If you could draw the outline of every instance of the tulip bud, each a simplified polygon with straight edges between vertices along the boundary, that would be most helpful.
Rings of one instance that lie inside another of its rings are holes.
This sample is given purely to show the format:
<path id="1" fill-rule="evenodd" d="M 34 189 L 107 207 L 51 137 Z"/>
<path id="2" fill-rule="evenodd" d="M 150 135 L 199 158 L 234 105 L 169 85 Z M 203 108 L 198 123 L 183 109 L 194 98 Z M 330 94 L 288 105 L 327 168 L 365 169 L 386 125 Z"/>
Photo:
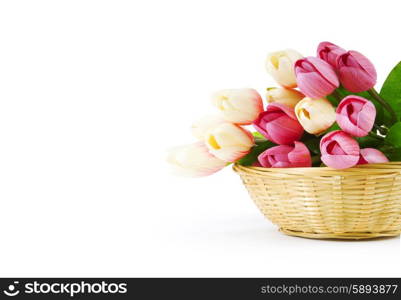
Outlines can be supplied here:
<path id="1" fill-rule="evenodd" d="M 225 167 L 227 163 L 217 158 L 210 153 L 207 148 L 203 142 L 197 142 L 197 143 L 181 146 L 176 147 L 170 150 L 167 157 L 167 162 L 173 167 L 173 171 L 178 175 L 190 177 L 200 177 L 210 175 L 216 172 Z"/>
<path id="2" fill-rule="evenodd" d="M 268 88 L 266 94 L 266 98 L 268 103 L 278 103 L 286 105 L 293 108 L 297 103 L 305 97 L 302 93 L 294 89 L 286 88 Z"/>
<path id="3" fill-rule="evenodd" d="M 321 59 L 313 57 L 308 57 L 303 59 L 298 60 L 295 64 L 295 68 L 296 78 L 298 86 L 302 93 L 311 98 L 322 98 L 330 94 L 339 86 L 339 82 L 336 74 L 333 68 L 328 63 Z"/>
<path id="4" fill-rule="evenodd" d="M 294 113 L 294 109 L 282 104 L 276 103 L 270 103 L 267 107 L 266 111 L 262 112 L 253 124 L 256 130 L 269 140 L 275 143 L 280 144 L 286 144 L 290 145 L 295 141 L 300 139 L 304 131 L 301 125 L 298 121 Z"/>
<path id="5" fill-rule="evenodd" d="M 215 127 L 220 124 L 226 122 L 220 116 L 216 115 L 209 115 L 203 117 L 192 124 L 191 129 L 192 133 L 197 139 L 202 140 L 204 140 L 206 133 L 211 129 Z"/>
<path id="6" fill-rule="evenodd" d="M 360 158 L 358 162 L 358 164 L 363 164 L 380 163 L 384 163 L 389 162 L 388 158 L 380 151 L 376 149 L 372 148 L 365 148 L 360 150 Z"/>
<path id="7" fill-rule="evenodd" d="M 369 90 L 369 89 L 373 88 L 376 83 L 377 79 L 377 74 L 375 68 L 371 62 L 364 56 L 360 53 L 356 51 L 349 51 L 337 57 L 337 71 L 338 71 L 341 84 L 348 90 L 354 93 L 357 93 Z"/>
<path id="8" fill-rule="evenodd" d="M 309 133 L 318 135 L 327 129 L 332 126 L 336 119 L 336 115 L 335 110 L 331 103 L 327 99 L 323 98 L 319 99 L 313 99 L 306 97 L 297 104 L 295 108 L 295 113 L 299 122 L 305 130 Z"/>
<path id="9" fill-rule="evenodd" d="M 267 71 L 276 81 L 276 82 L 285 87 L 293 88 L 297 86 L 294 70 L 294 64 L 297 60 L 302 58 L 303 56 L 295 50 L 287 49 L 287 50 L 270 53 L 267 58 L 266 63 L 266 67 Z"/>
<path id="10" fill-rule="evenodd" d="M 343 99 L 338 106 L 336 112 L 336 116 L 337 122 L 341 129 L 345 132 L 353 136 L 360 137 L 366 136 L 373 127 L 376 115 L 376 111 L 375 107 L 372 102 L 364 98 L 358 96 L 350 95 Z"/>
<path id="11" fill-rule="evenodd" d="M 293 146 L 285 145 L 281 145 L 270 148 L 265 151 L 258 156 L 258 160 L 260 164 L 264 167 L 282 168 L 297 167 L 312 167 L 312 162 L 309 150 L 302 142 L 295 141 Z"/>
<path id="12" fill-rule="evenodd" d="M 227 162 L 234 162 L 239 159 L 248 154 L 251 148 L 254 144 L 254 139 L 251 133 L 247 130 L 243 128 L 233 124 L 229 123 L 223 123 L 208 131 L 205 138 L 205 143 L 211 153 L 218 158 Z"/>
<path id="13" fill-rule="evenodd" d="M 337 66 L 337 59 L 341 54 L 346 53 L 346 50 L 332 43 L 328 42 L 323 42 L 319 44 L 317 52 L 317 56 L 328 63 L 334 68 L 338 67 Z"/>
<path id="14" fill-rule="evenodd" d="M 213 104 L 221 111 L 223 117 L 226 121 L 231 122 L 237 124 L 250 124 L 258 117 L 259 113 L 263 111 L 263 105 L 262 98 L 256 90 L 247 88 L 245 89 L 230 89 L 222 90 L 218 92 L 213 95 L 212 100 Z"/>
<path id="15" fill-rule="evenodd" d="M 321 159 L 323 163 L 330 167 L 337 169 L 341 169 L 353 167 L 358 163 L 359 159 L 359 144 L 353 138 L 343 131 L 337 130 L 338 131 L 333 131 L 325 135 L 320 141 Z"/>

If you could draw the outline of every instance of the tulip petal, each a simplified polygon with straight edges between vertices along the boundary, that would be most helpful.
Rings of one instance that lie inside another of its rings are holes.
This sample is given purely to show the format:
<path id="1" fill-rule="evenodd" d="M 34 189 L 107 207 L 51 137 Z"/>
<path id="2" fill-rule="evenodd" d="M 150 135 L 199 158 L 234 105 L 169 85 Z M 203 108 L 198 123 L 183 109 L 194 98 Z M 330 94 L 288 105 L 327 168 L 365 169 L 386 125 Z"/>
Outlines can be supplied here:
<path id="1" fill-rule="evenodd" d="M 293 108 L 300 101 L 305 97 L 302 93 L 294 89 L 286 88 L 268 88 L 266 94 L 266 99 L 267 103 L 277 103 L 286 105 Z"/>
<path id="2" fill-rule="evenodd" d="M 228 89 L 219 91 L 215 93 L 212 97 L 212 102 L 220 111 L 222 115 L 225 120 L 232 123 L 245 125 L 246 124 L 250 124 L 258 117 L 259 113 L 263 111 L 263 104 L 262 99 L 258 92 L 253 89 L 246 88 L 242 89 Z"/>
<path id="3" fill-rule="evenodd" d="M 326 62 L 319 58 L 312 57 L 308 57 L 295 62 L 295 71 L 298 85 L 301 91 L 306 95 L 311 98 L 321 98 L 331 93 L 339 86 L 339 82 L 336 74 L 333 68 Z"/>
<path id="4" fill-rule="evenodd" d="M 327 166 L 338 169 L 348 168 L 353 166 L 357 164 L 359 160 L 359 145 L 353 138 L 343 131 L 338 130 L 329 133 L 324 136 L 321 140 L 320 145 L 320 149 L 322 154 L 321 159 Z"/>
<path id="5" fill-rule="evenodd" d="M 212 174 L 220 170 L 225 167 L 227 163 L 217 158 L 210 153 L 204 143 L 198 142 L 193 144 L 181 146 L 176 147 L 170 150 L 167 156 L 167 161 L 173 169 L 174 173 L 181 176 L 192 177 L 198 177 L 207 176 Z"/>
<path id="6" fill-rule="evenodd" d="M 295 113 L 294 114 L 294 109 L 286 105 L 278 103 L 272 103 L 268 105 L 266 111 L 269 112 L 274 112 L 278 111 L 279 112 L 283 112 L 289 117 L 295 120 L 297 119 Z"/>
<path id="7" fill-rule="evenodd" d="M 349 155 L 358 155 L 359 157 L 359 146 L 357 142 L 355 140 L 345 133 L 341 134 L 337 134 L 333 136 L 332 135 L 332 139 L 336 141 L 344 152 Z"/>
<path id="8" fill-rule="evenodd" d="M 344 151 L 338 143 L 337 141 L 332 140 L 330 141 L 329 141 L 326 148 L 327 150 L 327 154 L 336 155 L 346 155 L 345 151 Z"/>
<path id="9" fill-rule="evenodd" d="M 336 63 L 338 56 L 346 52 L 344 49 L 332 43 L 328 42 L 321 42 L 318 47 L 317 52 L 317 56 L 325 61 L 335 68 L 336 67 Z"/>
<path id="10" fill-rule="evenodd" d="M 339 86 L 339 80 L 334 70 L 328 63 L 321 59 L 314 57 L 310 57 L 308 58 L 309 62 L 312 62 L 316 70 L 320 75 L 323 78 L 329 83 L 334 86 L 337 87 Z"/>
<path id="11" fill-rule="evenodd" d="M 271 141 L 278 144 L 291 144 L 293 141 L 298 140 L 302 137 L 303 133 L 303 129 L 297 120 L 292 119 L 287 117 L 281 117 L 271 122 L 266 125 L 266 129 L 269 134 Z"/>
<path id="12" fill-rule="evenodd" d="M 312 164 L 309 150 L 307 148 L 303 143 L 295 141 L 293 146 L 285 145 L 281 145 L 273 147 L 265 151 L 258 156 L 258 162 L 265 167 L 281 168 L 294 167 L 310 167 Z"/>
<path id="13" fill-rule="evenodd" d="M 361 70 L 353 67 L 342 67 L 339 71 L 339 75 L 341 79 L 341 82 L 345 88 L 352 92 L 357 93 L 361 92 L 366 91 L 373 87 L 372 81 L 373 81 L 371 76 L 365 72 L 361 72 Z"/>
<path id="14" fill-rule="evenodd" d="M 205 139 L 205 143 L 211 153 L 218 158 L 227 162 L 234 162 L 240 158 L 246 155 L 254 144 L 254 139 L 251 133 L 247 130 L 241 127 L 234 124 L 228 123 L 223 123 L 209 131 L 206 135 Z"/>
<path id="15" fill-rule="evenodd" d="M 297 74 L 298 85 L 301 91 L 306 95 L 311 98 L 315 98 L 316 99 L 324 97 L 332 92 L 336 87 L 331 84 L 325 80 L 324 80 L 316 73 L 306 73 L 304 74 Z"/>
<path id="16" fill-rule="evenodd" d="M 288 154 L 293 150 L 293 147 L 286 145 L 280 145 L 271 148 L 265 151 L 268 156 L 269 163 L 273 166 L 277 164 L 277 162 L 283 162 L 287 163 L 289 162 L 288 158 Z"/>
<path id="17" fill-rule="evenodd" d="M 291 167 L 291 164 L 288 162 L 279 161 L 273 165 L 271 166 L 274 168 L 286 168 Z"/>
<path id="18" fill-rule="evenodd" d="M 220 124 L 225 122 L 220 116 L 214 115 L 209 115 L 195 121 L 191 127 L 192 134 L 197 138 L 197 139 L 202 140 L 204 139 L 205 135 L 208 131 L 214 127 L 218 126 Z"/>
<path id="19" fill-rule="evenodd" d="M 293 168 L 294 167 L 310 167 L 312 166 L 312 162 L 310 153 L 308 149 L 303 143 L 295 141 L 294 144 L 295 145 L 293 150 L 288 154 L 288 158 Z"/>
<path id="20" fill-rule="evenodd" d="M 295 112 L 299 122 L 305 130 L 309 133 L 314 134 L 318 134 L 324 131 L 330 127 L 335 122 L 336 118 L 336 114 L 333 106 L 328 100 L 324 98 L 318 99 L 314 99 L 307 97 L 297 103 L 295 108 Z"/>
<path id="21" fill-rule="evenodd" d="M 262 166 L 267 167 L 274 167 L 280 162 L 289 164 L 288 157 L 288 153 L 292 151 L 293 147 L 286 145 L 279 145 L 268 149 L 258 156 L 258 160 L 261 164 Z"/>
<path id="22" fill-rule="evenodd" d="M 304 131 L 302 127 L 295 116 L 294 109 L 288 106 L 282 104 L 276 103 L 270 103 L 265 112 L 262 112 L 259 117 L 252 123 L 256 130 L 269 140 L 275 143 L 280 144 L 292 144 L 294 140 L 299 140 L 301 137 Z"/>
<path id="23" fill-rule="evenodd" d="M 258 161 L 261 166 L 268 168 L 272 167 L 271 166 L 269 159 L 269 155 L 268 155 L 265 150 L 263 153 L 262 151 L 262 153 L 258 155 Z"/>
<path id="24" fill-rule="evenodd" d="M 341 83 L 344 87 L 350 91 L 355 93 L 362 92 L 368 90 L 373 87 L 376 83 L 377 79 L 377 74 L 375 69 L 372 63 L 364 56 L 360 53 L 355 51 L 349 51 L 337 57 L 337 68 L 339 75 Z"/>
<path id="25" fill-rule="evenodd" d="M 371 61 L 366 57 L 357 51 L 351 50 L 349 52 L 357 62 L 361 68 L 363 68 L 370 77 L 375 81 L 377 80 L 377 73 L 375 68 Z"/>
<path id="26" fill-rule="evenodd" d="M 269 148 L 264 152 L 269 155 L 276 155 L 283 154 L 287 155 L 289 153 L 293 150 L 293 147 L 288 145 L 280 145 Z"/>
<path id="27" fill-rule="evenodd" d="M 294 63 L 303 56 L 294 50 L 288 49 L 287 50 L 279 51 L 269 54 L 266 60 L 266 68 L 269 74 L 281 85 L 288 88 L 293 88 L 297 86 L 294 69 Z"/>
<path id="28" fill-rule="evenodd" d="M 323 163 L 330 167 L 337 169 L 342 169 L 349 168 L 354 166 L 358 163 L 359 157 L 360 156 L 346 155 L 322 155 L 320 159 L 324 162 Z"/>
<path id="29" fill-rule="evenodd" d="M 361 137 L 366 136 L 373 127 L 376 115 L 376 110 L 372 102 L 364 98 L 358 96 L 350 95 L 342 100 L 337 108 L 336 115 L 337 122 L 343 131 L 348 133 L 353 136 Z"/>
<path id="30" fill-rule="evenodd" d="M 365 148 L 360 150 L 360 158 L 358 164 L 362 164 L 381 163 L 385 163 L 389 161 L 387 157 L 380 151 L 376 149 L 372 148 Z"/>
<path id="31" fill-rule="evenodd" d="M 372 102 L 369 101 L 365 103 L 358 116 L 357 125 L 361 130 L 368 133 L 368 132 L 372 130 L 375 120 L 376 115 L 376 111 L 375 107 Z"/>

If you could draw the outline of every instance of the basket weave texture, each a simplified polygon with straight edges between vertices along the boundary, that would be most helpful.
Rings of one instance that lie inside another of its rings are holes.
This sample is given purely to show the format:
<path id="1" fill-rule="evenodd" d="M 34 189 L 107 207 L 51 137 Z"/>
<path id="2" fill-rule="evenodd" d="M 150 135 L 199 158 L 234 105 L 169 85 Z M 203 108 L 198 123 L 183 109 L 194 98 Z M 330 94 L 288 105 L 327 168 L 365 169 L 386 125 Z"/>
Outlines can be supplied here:
<path id="1" fill-rule="evenodd" d="M 310 238 L 361 239 L 399 235 L 401 231 L 401 162 L 391 162 L 391 163 L 363 165 L 343 170 L 327 168 L 271 168 L 249 167 L 234 165 L 234 169 L 241 177 L 251 197 L 264 215 L 280 228 L 285 234 Z"/>

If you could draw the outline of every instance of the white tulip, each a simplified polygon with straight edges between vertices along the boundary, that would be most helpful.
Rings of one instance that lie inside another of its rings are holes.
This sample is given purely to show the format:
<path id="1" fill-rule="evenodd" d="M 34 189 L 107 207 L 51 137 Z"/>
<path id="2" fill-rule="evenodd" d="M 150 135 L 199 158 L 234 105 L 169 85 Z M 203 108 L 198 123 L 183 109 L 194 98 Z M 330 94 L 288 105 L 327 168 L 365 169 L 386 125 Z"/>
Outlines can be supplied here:
<path id="1" fill-rule="evenodd" d="M 220 124 L 225 122 L 223 118 L 221 116 L 217 115 L 208 115 L 199 119 L 195 122 L 193 124 L 191 127 L 192 134 L 198 139 L 200 140 L 204 140 L 205 136 L 206 133 L 211 129 L 215 127 Z"/>
<path id="2" fill-rule="evenodd" d="M 178 175 L 189 177 L 198 177 L 207 176 L 212 174 L 224 168 L 227 164 L 226 162 L 217 158 L 210 153 L 207 148 L 203 142 L 197 142 L 197 143 L 186 145 L 176 147 L 170 150 L 167 157 L 167 161 L 173 168 L 174 173 Z"/>
<path id="3" fill-rule="evenodd" d="M 261 97 L 257 91 L 253 89 L 245 88 L 243 89 L 227 89 L 216 92 L 212 97 L 212 102 L 220 111 L 224 119 L 229 122 L 242 125 L 247 124 L 251 124 L 258 116 L 263 110 L 263 102 Z"/>
<path id="4" fill-rule="evenodd" d="M 218 158 L 227 162 L 234 162 L 246 155 L 254 144 L 254 139 L 252 135 L 249 131 L 238 126 L 234 124 L 228 123 L 223 123 L 214 128 L 207 133 L 205 139 L 205 143 L 211 153 Z"/>
<path id="5" fill-rule="evenodd" d="M 329 128 L 336 120 L 336 115 L 335 110 L 332 104 L 328 100 L 324 98 L 318 99 L 314 99 L 307 97 L 297 103 L 295 109 L 295 113 L 299 122 L 302 126 L 308 133 L 315 134 L 319 134 L 323 132 Z"/>
<path id="6" fill-rule="evenodd" d="M 302 100 L 305 96 L 300 92 L 294 89 L 288 88 L 268 88 L 266 94 L 266 99 L 268 103 L 278 103 L 286 105 L 291 107 L 294 108 L 297 103 Z"/>
<path id="7" fill-rule="evenodd" d="M 297 60 L 302 58 L 303 56 L 295 50 L 287 49 L 288 50 L 279 51 L 269 54 L 266 61 L 266 68 L 269 74 L 281 85 L 285 87 L 293 88 L 297 86 L 296 78 L 295 76 L 294 65 Z"/>

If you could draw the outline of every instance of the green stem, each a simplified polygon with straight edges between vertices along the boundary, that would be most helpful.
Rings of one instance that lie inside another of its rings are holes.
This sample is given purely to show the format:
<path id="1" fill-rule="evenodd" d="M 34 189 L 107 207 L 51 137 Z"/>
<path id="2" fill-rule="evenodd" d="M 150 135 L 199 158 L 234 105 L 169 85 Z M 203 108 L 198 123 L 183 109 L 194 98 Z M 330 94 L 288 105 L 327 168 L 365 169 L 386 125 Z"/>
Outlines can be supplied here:
<path id="1" fill-rule="evenodd" d="M 395 112 L 392 108 L 379 94 L 373 87 L 372 89 L 368 90 L 369 94 L 375 99 L 390 113 L 391 119 L 391 123 L 393 124 L 397 122 L 397 116 Z"/>
<path id="2" fill-rule="evenodd" d="M 321 162 L 321 156 L 319 155 L 315 155 L 317 156 L 312 156 L 312 165 L 316 165 L 317 163 Z"/>

